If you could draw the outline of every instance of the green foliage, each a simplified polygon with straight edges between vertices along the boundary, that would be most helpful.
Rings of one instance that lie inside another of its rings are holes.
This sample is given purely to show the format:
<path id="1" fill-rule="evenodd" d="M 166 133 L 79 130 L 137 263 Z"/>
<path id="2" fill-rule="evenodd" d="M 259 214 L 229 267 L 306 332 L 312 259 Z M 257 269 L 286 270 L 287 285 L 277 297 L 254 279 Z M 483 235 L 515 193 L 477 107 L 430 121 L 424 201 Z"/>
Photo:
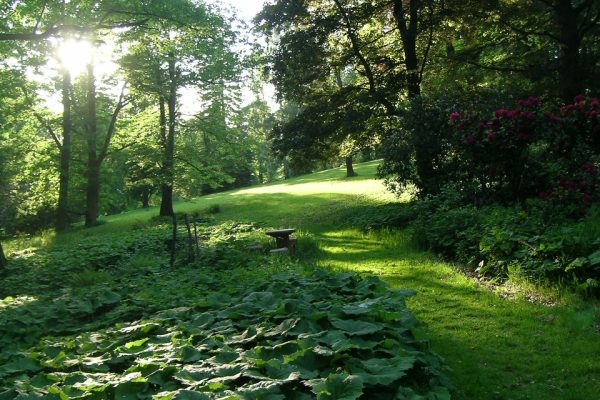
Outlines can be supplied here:
<path id="1" fill-rule="evenodd" d="M 505 279 L 509 277 L 521 277 L 538 282 L 562 282 L 590 294 L 596 294 L 600 277 L 600 260 L 598 256 L 600 249 L 600 217 L 598 207 L 592 207 L 584 217 L 573 219 L 571 209 L 537 199 L 528 200 L 525 210 L 519 206 L 505 206 L 495 205 L 480 207 L 465 204 L 465 198 L 459 191 L 445 188 L 441 194 L 408 203 L 393 203 L 346 210 L 337 217 L 342 225 L 360 228 L 365 231 L 381 231 L 391 227 L 396 228 L 409 227 L 411 241 L 420 248 L 431 251 L 449 260 L 457 261 L 470 270 L 491 277 Z"/>
<path id="2" fill-rule="evenodd" d="M 473 193 L 477 188 L 470 171 L 472 166 L 460 151 L 462 143 L 460 137 L 448 122 L 450 113 L 458 109 L 469 109 L 472 113 L 485 112 L 497 108 L 508 101 L 512 101 L 512 95 L 493 87 L 484 89 L 465 91 L 444 91 L 438 94 L 424 94 L 405 103 L 399 126 L 393 127 L 383 136 L 379 152 L 384 161 L 379 168 L 378 175 L 385 179 L 388 189 L 399 195 L 411 190 L 421 197 L 438 194 L 448 185 L 458 185 L 467 193 Z"/>
<path id="3" fill-rule="evenodd" d="M 58 395 L 62 397 L 121 397 L 158 396 L 162 398 L 311 398 L 370 398 L 374 395 L 401 396 L 448 397 L 448 387 L 439 359 L 430 351 L 405 303 L 412 292 L 391 289 L 379 279 L 318 270 L 312 273 L 301 273 L 290 261 L 276 267 L 281 260 L 241 251 L 258 233 L 252 224 L 228 223 L 223 225 L 202 227 L 203 242 L 200 257 L 196 262 L 169 270 L 152 260 L 165 253 L 160 247 L 168 228 L 159 226 L 135 233 L 89 238 L 69 245 L 74 251 L 55 246 L 28 257 L 25 264 L 13 259 L 6 282 L 13 295 L 0 301 L 0 391 L 6 399 L 29 395 Z M 47 280 L 42 264 L 51 272 L 72 274 L 66 281 Z M 88 257 L 76 262 L 76 251 Z"/>

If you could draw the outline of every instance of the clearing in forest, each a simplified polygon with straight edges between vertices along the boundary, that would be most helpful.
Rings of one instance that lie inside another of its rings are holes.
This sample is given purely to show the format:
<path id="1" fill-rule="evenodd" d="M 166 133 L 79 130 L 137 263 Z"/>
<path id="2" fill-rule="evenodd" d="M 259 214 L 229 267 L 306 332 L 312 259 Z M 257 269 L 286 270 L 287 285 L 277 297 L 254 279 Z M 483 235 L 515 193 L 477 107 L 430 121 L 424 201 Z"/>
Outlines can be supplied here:
<path id="1" fill-rule="evenodd" d="M 357 166 L 358 177 L 346 178 L 339 168 L 275 184 L 222 193 L 176 204 L 176 212 L 195 214 L 202 246 L 191 263 L 184 260 L 189 256 L 183 229 L 176 268 L 169 269 L 165 240 L 169 234 L 169 224 L 153 219 L 156 209 L 142 210 L 105 218 L 103 225 L 46 239 L 44 245 L 24 250 L 21 242 L 8 243 L 12 251 L 21 246 L 18 257 L 14 257 L 0 285 L 0 390 L 2 398 L 16 398 L 21 394 L 42 394 L 51 398 L 273 398 L 353 398 L 448 399 L 447 386 L 455 399 L 593 399 L 600 391 L 597 357 L 600 347 L 592 306 L 558 301 L 552 305 L 529 302 L 521 295 L 503 296 L 467 278 L 412 244 L 408 229 L 363 232 L 350 223 L 379 204 L 396 201 L 374 177 L 377 161 Z M 265 228 L 297 228 L 299 259 L 294 261 L 255 250 L 273 245 L 264 232 Z"/>

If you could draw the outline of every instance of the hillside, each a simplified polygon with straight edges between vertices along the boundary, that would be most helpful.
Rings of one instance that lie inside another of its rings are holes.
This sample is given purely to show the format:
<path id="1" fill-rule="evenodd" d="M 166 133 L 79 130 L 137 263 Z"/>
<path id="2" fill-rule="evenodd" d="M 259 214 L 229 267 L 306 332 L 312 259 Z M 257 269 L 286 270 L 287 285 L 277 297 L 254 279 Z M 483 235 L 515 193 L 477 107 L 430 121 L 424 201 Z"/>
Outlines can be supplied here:
<path id="1" fill-rule="evenodd" d="M 554 296 L 550 303 L 521 290 L 509 296 L 462 276 L 453 267 L 414 247 L 407 229 L 364 231 L 354 225 L 382 204 L 396 201 L 373 176 L 378 162 L 357 165 L 357 177 L 347 179 L 339 168 L 283 182 L 217 194 L 175 204 L 176 213 L 187 213 L 198 222 L 200 249 L 189 253 L 185 229 L 180 225 L 176 266 L 169 269 L 169 253 L 165 242 L 170 236 L 170 221 L 156 220 L 157 209 L 140 210 L 103 218 L 101 226 L 7 243 L 13 258 L 0 286 L 0 365 L 0 388 L 7 390 L 1 398 L 17 398 L 19 394 L 48 394 L 49 398 L 151 398 L 311 398 L 447 398 L 446 388 L 451 387 L 453 399 L 503 399 L 594 398 L 600 390 L 597 366 L 600 344 L 594 327 L 597 309 Z M 296 227 L 299 240 L 298 260 L 268 255 L 272 242 L 263 232 L 266 228 Z"/>

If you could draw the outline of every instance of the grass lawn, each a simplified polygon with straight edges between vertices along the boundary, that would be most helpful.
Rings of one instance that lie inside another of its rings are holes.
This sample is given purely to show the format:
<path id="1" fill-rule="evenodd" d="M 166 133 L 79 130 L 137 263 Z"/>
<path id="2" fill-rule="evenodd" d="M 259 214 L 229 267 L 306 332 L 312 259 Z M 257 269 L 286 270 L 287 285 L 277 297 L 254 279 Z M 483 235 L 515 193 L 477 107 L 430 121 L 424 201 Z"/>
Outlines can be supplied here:
<path id="1" fill-rule="evenodd" d="M 451 266 L 414 247 L 406 231 L 364 233 L 344 224 L 342 217 L 355 208 L 397 200 L 386 192 L 381 182 L 373 179 L 377 161 L 356 165 L 357 177 L 345 178 L 343 169 L 335 169 L 297 178 L 284 182 L 212 195 L 176 204 L 176 211 L 190 213 L 218 205 L 220 212 L 213 215 L 219 221 L 246 221 L 270 228 L 294 227 L 299 230 L 301 252 L 305 258 L 327 268 L 377 275 L 395 287 L 415 289 L 418 293 L 407 301 L 417 319 L 423 322 L 425 334 L 430 340 L 432 349 L 443 357 L 456 390 L 452 397 L 462 399 L 600 399 L 600 337 L 598 329 L 600 309 L 596 303 L 586 303 L 571 296 L 563 296 L 552 306 L 527 301 L 523 295 L 503 296 L 464 277 Z M 40 243 L 75 243 L 83 236 L 92 236 L 145 227 L 158 210 L 153 208 L 103 218 L 104 224 L 89 230 L 78 229 L 57 237 L 47 236 Z M 8 253 L 23 246 L 22 240 L 6 243 Z"/>

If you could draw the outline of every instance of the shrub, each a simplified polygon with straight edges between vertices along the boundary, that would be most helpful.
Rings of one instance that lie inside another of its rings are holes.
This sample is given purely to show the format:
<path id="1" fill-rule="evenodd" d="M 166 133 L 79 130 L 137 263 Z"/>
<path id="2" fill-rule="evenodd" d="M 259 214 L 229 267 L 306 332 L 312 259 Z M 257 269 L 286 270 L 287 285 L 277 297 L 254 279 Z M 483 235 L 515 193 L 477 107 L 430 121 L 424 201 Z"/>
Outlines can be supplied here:
<path id="1" fill-rule="evenodd" d="M 565 205 L 575 205 L 578 212 L 583 214 L 591 202 L 598 199 L 598 164 L 600 152 L 600 120 L 597 114 L 600 102 L 596 99 L 577 96 L 573 103 L 560 107 L 559 113 L 552 112 L 552 106 L 544 108 L 540 99 L 533 97 L 517 101 L 515 108 L 498 108 L 492 114 L 467 111 L 450 113 L 449 122 L 455 129 L 454 150 L 461 162 L 460 167 L 468 171 L 470 188 L 477 187 L 480 195 L 495 201 L 509 202 L 538 196 L 544 199 L 550 199 Z"/>
<path id="2" fill-rule="evenodd" d="M 465 107 L 475 113 L 482 113 L 508 101 L 512 97 L 495 89 L 466 93 L 448 93 L 435 96 L 423 95 L 406 103 L 398 125 L 383 137 L 380 152 L 383 161 L 377 173 L 384 178 L 389 189 L 400 196 L 406 189 L 413 189 L 419 197 L 438 194 L 449 183 L 460 183 L 463 188 L 470 182 L 469 168 L 464 168 L 464 161 L 456 151 L 456 136 L 448 119 L 450 112 Z"/>

